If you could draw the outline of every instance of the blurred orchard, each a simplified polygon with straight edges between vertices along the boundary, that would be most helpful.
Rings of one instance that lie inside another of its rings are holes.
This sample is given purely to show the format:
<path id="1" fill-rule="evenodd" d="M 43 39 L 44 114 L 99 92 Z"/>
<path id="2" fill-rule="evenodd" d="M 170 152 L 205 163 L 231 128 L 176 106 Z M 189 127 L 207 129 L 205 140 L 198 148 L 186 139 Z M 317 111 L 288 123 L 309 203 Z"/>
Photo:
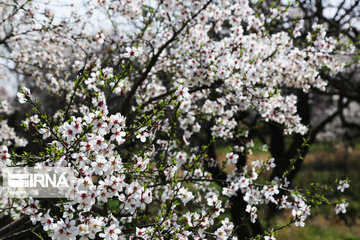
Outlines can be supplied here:
<path id="1" fill-rule="evenodd" d="M 278 233 L 292 226 L 305 227 L 314 209 L 330 206 L 333 212 L 345 219 L 349 205 L 345 195 L 352 183 L 348 176 L 332 176 L 331 183 L 321 183 L 316 177 L 299 187 L 295 180 L 312 145 L 321 142 L 338 143 L 347 153 L 357 144 L 360 131 L 360 106 L 359 51 L 360 11 L 359 0 L 302 0 L 297 2 L 232 0 L 87 0 L 76 1 L 17 0 L 1 0 L 0 5 L 0 83 L 2 89 L 0 113 L 0 167 L 71 167 L 76 173 L 75 186 L 68 189 L 67 198 L 16 199 L 0 191 L 0 239 L 262 239 L 269 240 L 280 239 Z M 288 212 L 286 223 L 270 224 L 272 217 Z M 218 153 L 220 144 L 228 149 L 221 159 Z M 266 156 L 261 158 L 255 153 L 260 151 Z"/>

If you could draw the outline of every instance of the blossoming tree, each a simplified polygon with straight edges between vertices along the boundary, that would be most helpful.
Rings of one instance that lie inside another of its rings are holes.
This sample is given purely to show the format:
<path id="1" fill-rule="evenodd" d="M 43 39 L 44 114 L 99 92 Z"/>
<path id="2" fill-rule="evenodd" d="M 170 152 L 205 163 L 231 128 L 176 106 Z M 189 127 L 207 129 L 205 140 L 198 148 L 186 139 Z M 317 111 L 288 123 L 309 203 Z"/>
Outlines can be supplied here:
<path id="1" fill-rule="evenodd" d="M 2 193 L 1 212 L 14 221 L 0 229 L 0 238 L 18 236 L 30 230 L 40 238 L 65 239 L 240 239 L 251 237 L 275 239 L 274 234 L 285 226 L 262 230 L 257 217 L 257 209 L 272 203 L 279 209 L 287 209 L 293 214 L 288 223 L 303 227 L 312 207 L 324 204 L 333 204 L 337 213 L 346 211 L 347 202 L 341 200 L 325 199 L 320 188 L 316 194 L 290 186 L 287 178 L 292 168 L 270 181 L 264 181 L 263 174 L 275 167 L 274 160 L 270 155 L 267 161 L 255 160 L 250 163 L 245 160 L 253 148 L 251 131 L 254 126 L 248 121 L 253 113 L 260 114 L 262 121 L 280 124 L 286 134 L 305 134 L 308 128 L 302 124 L 296 108 L 297 97 L 283 90 L 291 87 L 306 92 L 313 88 L 325 90 L 326 82 L 319 73 L 335 74 L 343 69 L 343 64 L 337 61 L 336 55 L 351 52 L 336 39 L 327 36 L 325 25 L 313 25 L 301 48 L 294 41 L 303 31 L 302 20 L 295 21 L 293 32 L 280 31 L 273 33 L 267 28 L 272 22 L 287 17 L 287 7 L 272 8 L 265 14 L 259 14 L 249 1 L 204 0 L 196 1 L 143 1 L 139 0 L 117 1 L 86 1 L 80 7 L 78 2 L 63 6 L 53 2 L 8 0 L 1 4 L 2 19 L 0 40 L 3 61 L 22 81 L 17 97 L 19 102 L 32 108 L 22 123 L 26 134 L 17 132 L 4 121 L 1 129 L 8 134 L 2 135 L 1 167 L 28 166 L 71 167 L 77 175 L 74 187 L 70 188 L 66 199 L 9 199 Z M 214 154 L 214 142 L 224 140 L 232 145 L 232 152 L 226 156 L 227 161 L 219 165 Z M 4 102 L 1 107 L 4 114 L 9 113 L 12 107 Z M 341 180 L 338 190 L 343 191 L 349 184 Z M 224 171 L 227 165 L 234 166 L 231 172 Z"/>
<path id="2" fill-rule="evenodd" d="M 303 46 L 306 37 L 306 33 L 311 31 L 313 24 L 324 24 L 327 29 L 327 36 L 339 37 L 340 35 L 341 40 L 340 44 L 347 41 L 352 43 L 358 52 L 337 55 L 340 62 L 346 63 L 346 67 L 341 71 L 334 75 L 328 74 L 322 70 L 320 73 L 321 77 L 327 81 L 327 91 L 321 91 L 317 88 L 313 88 L 306 92 L 296 89 L 285 89 L 297 95 L 297 99 L 298 113 L 302 120 L 302 123 L 309 127 L 309 131 L 305 135 L 297 134 L 293 134 L 290 139 L 284 132 L 280 124 L 269 123 L 265 128 L 266 133 L 271 136 L 267 140 L 263 135 L 264 128 L 259 128 L 255 131 L 262 141 L 270 146 L 269 150 L 275 159 L 276 167 L 272 173 L 271 178 L 282 175 L 289 167 L 291 160 L 298 155 L 298 149 L 301 149 L 301 154 L 304 159 L 308 151 L 309 147 L 302 147 L 304 137 L 308 139 L 308 143 L 310 144 L 317 140 L 328 142 L 340 141 L 345 143 L 359 136 L 359 127 L 356 121 L 358 113 L 359 96 L 355 89 L 359 88 L 359 63 L 357 59 L 359 54 L 359 41 L 357 37 L 360 29 L 358 24 L 359 8 L 359 1 L 346 1 L 330 4 L 326 1 L 319 0 L 314 2 L 310 0 L 308 1 L 299 1 L 297 5 L 289 7 L 289 15 L 285 18 L 273 22 L 269 28 L 272 32 L 285 31 L 293 32 L 293 26 L 289 23 L 300 21 L 303 26 L 302 31 L 298 31 L 294 33 L 293 40 L 298 47 Z M 271 1 L 264 1 L 257 6 L 258 11 L 266 13 L 269 12 L 268 6 L 276 4 Z M 301 166 L 302 160 L 300 159 L 296 162 L 294 171 L 287 177 L 291 181 L 295 177 Z M 281 5 L 285 3 L 275 3 Z M 286 146 L 288 142 L 292 143 Z"/>

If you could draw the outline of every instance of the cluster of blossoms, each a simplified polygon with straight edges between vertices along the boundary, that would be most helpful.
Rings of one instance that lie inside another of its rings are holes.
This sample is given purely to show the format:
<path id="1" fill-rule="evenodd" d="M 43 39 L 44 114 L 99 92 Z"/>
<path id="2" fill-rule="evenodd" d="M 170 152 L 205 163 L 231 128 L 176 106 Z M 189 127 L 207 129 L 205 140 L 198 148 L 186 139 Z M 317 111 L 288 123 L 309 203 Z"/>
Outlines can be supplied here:
<path id="1" fill-rule="evenodd" d="M 23 24 L 18 31 L 33 32 L 29 41 L 20 35 L 9 37 L 9 45 L 13 50 L 10 57 L 21 71 L 35 79 L 36 86 L 52 95 L 62 95 L 66 101 L 49 119 L 28 87 L 22 87 L 17 95 L 20 103 L 28 103 L 34 107 L 36 113 L 24 120 L 23 125 L 38 141 L 40 151 L 10 157 L 7 142 L 2 148 L 0 166 L 69 167 L 76 171 L 76 180 L 66 193 L 66 199 L 56 202 L 52 207 L 33 199 L 12 203 L 20 209 L 12 215 L 17 217 L 20 211 L 28 215 L 34 224 L 40 224 L 44 232 L 53 239 L 170 239 L 208 238 L 225 239 L 237 239 L 235 225 L 228 217 L 218 224 L 217 218 L 231 209 L 236 197 L 247 204 L 241 211 L 248 213 L 249 224 L 255 223 L 258 217 L 257 210 L 261 205 L 274 204 L 280 209 L 290 209 L 296 226 L 304 226 L 304 222 L 310 214 L 310 205 L 304 195 L 290 188 L 285 176 L 261 185 L 260 174 L 275 167 L 274 158 L 264 161 L 253 161 L 249 167 L 240 160 L 249 153 L 252 142 L 242 114 L 248 112 L 259 115 L 264 121 L 270 121 L 283 125 L 287 133 L 306 133 L 307 129 L 297 114 L 295 94 L 287 96 L 280 87 L 298 88 L 306 92 L 313 88 L 323 89 L 326 83 L 318 74 L 326 66 L 332 75 L 343 68 L 334 58 L 337 41 L 327 37 L 321 26 L 314 26 L 314 33 L 304 49 L 297 48 L 287 32 L 271 33 L 265 31 L 265 23 L 281 13 L 271 16 L 257 15 L 248 1 L 142 1 L 138 0 L 120 1 L 88 1 L 85 16 L 90 17 L 105 14 L 110 22 L 108 29 L 96 29 L 95 35 L 88 32 L 82 18 L 75 12 L 67 19 L 57 23 L 50 11 L 42 11 L 36 3 L 21 1 L 8 6 L 9 15 L 19 3 L 21 8 L 17 16 Z M 209 153 L 214 139 L 238 142 L 233 151 L 226 155 L 227 164 L 235 165 L 232 172 L 223 176 L 213 171 L 217 167 Z M 119 21 L 125 20 L 134 30 L 120 29 Z M 346 203 L 336 205 L 336 212 L 345 211 Z M 37 25 L 29 19 L 35 19 L 47 27 Z M 264 234 L 264 239 L 276 239 L 268 234 Z M 348 186 L 342 181 L 340 191 Z M 300 24 L 296 30 L 296 34 L 302 30 Z"/>
<path id="2" fill-rule="evenodd" d="M 7 100 L 3 100 L 2 102 L 1 100 L 0 107 L 0 113 L 2 113 L 9 114 L 13 112 L 13 110 L 11 106 L 8 102 Z"/>
<path id="3" fill-rule="evenodd" d="M 0 122 L 0 133 L 1 131 L 0 138 L 0 144 L 4 144 L 6 146 L 2 146 L 4 147 L 14 145 L 17 147 L 22 147 L 26 146 L 28 142 L 25 138 L 19 137 L 15 131 L 14 127 L 10 126 L 9 127 L 8 120 L 4 119 L 5 120 L 1 119 Z M 13 107 L 11 106 L 7 100 L 4 100 L 0 102 L 0 114 L 9 115 L 13 113 L 14 111 Z"/>
<path id="4" fill-rule="evenodd" d="M 244 196 L 243 198 L 247 205 L 246 210 L 250 215 L 250 221 L 255 223 L 257 216 L 257 206 L 263 204 L 267 204 L 270 202 L 276 205 L 280 209 L 290 209 L 292 212 L 296 226 L 304 226 L 305 218 L 310 215 L 310 205 L 306 204 L 305 198 L 301 195 L 291 191 L 287 188 L 289 183 L 287 182 L 286 178 L 273 180 L 271 184 L 265 185 L 256 184 L 256 180 L 257 180 L 261 171 L 257 171 L 257 169 L 268 171 L 275 166 L 272 159 L 270 159 L 265 162 L 258 160 L 252 162 L 250 170 L 246 168 L 239 174 L 236 168 L 231 175 L 227 176 L 231 186 L 223 188 L 222 194 L 229 197 L 235 196 L 241 192 Z M 286 192 L 286 194 L 280 194 L 280 189 L 283 193 Z M 290 198 L 288 198 L 288 191 L 290 194 Z"/>
<path id="5" fill-rule="evenodd" d="M 1 131 L 0 139 L 0 143 L 3 144 L 8 145 L 6 146 L 14 145 L 17 147 L 23 147 L 27 145 L 28 141 L 24 138 L 17 136 L 14 128 L 9 126 L 7 120 L 3 120 L 1 121 L 0 122 L 0 133 Z"/>

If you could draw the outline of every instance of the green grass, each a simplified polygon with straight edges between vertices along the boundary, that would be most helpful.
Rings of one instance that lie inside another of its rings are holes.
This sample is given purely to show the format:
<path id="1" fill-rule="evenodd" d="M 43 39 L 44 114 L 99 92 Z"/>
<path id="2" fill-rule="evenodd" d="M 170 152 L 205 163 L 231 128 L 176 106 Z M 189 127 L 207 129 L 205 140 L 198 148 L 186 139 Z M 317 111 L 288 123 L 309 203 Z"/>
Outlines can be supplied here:
<path id="1" fill-rule="evenodd" d="M 289 230 L 284 230 L 284 232 L 280 232 L 275 236 L 279 240 L 287 239 L 296 240 L 349 240 L 353 240 L 360 239 L 360 236 L 353 232 L 351 228 L 348 232 L 339 231 L 337 225 L 312 226 L 310 225 L 303 228 L 297 229 L 295 234 L 293 229 Z"/>

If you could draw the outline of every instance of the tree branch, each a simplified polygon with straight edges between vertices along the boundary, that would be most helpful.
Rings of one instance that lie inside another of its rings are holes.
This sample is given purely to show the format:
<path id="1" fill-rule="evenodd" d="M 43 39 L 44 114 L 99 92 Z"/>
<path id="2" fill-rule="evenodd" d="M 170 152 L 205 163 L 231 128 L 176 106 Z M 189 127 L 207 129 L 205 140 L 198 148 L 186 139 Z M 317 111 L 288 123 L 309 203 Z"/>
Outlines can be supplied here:
<path id="1" fill-rule="evenodd" d="M 165 44 L 160 47 L 157 53 L 151 59 L 146 69 L 142 75 L 138 78 L 125 98 L 125 99 L 122 105 L 121 111 L 120 111 L 122 115 L 126 116 L 130 108 L 130 102 L 132 98 L 135 94 L 138 88 L 145 80 L 155 65 L 162 52 L 176 39 L 179 34 L 183 31 L 190 21 L 197 17 L 212 1 L 213 0 L 209 0 L 200 10 L 189 19 L 185 22 L 183 26 L 173 34 L 173 35 Z"/>

